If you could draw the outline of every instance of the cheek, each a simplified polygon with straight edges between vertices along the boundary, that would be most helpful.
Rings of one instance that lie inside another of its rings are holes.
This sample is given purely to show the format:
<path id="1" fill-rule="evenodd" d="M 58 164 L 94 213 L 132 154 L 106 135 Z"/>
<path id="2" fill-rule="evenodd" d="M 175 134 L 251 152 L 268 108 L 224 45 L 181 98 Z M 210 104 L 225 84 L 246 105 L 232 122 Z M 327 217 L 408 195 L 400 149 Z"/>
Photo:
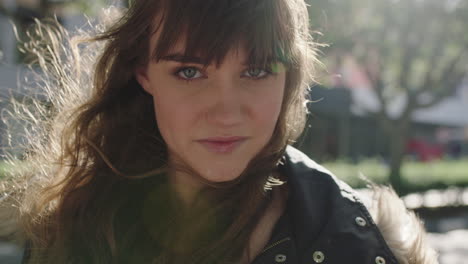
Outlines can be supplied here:
<path id="1" fill-rule="evenodd" d="M 160 132 L 167 144 L 173 147 L 173 145 L 180 141 L 176 140 L 182 136 L 189 136 L 189 126 L 191 118 L 191 112 L 187 110 L 187 105 L 180 103 L 174 101 L 167 97 L 163 100 L 158 100 L 158 96 L 154 98 L 156 119 Z"/>
<path id="2" fill-rule="evenodd" d="M 189 126 L 193 123 L 194 115 L 193 106 L 190 105 L 191 102 L 187 96 L 181 96 L 181 94 L 176 92 L 178 90 L 177 87 L 166 74 L 163 74 L 164 70 L 155 68 L 153 71 L 151 82 L 153 94 L 153 98 L 156 120 L 161 134 L 168 147 L 173 149 L 178 147 L 182 142 L 180 139 L 190 137 L 190 133 Z"/>
<path id="3" fill-rule="evenodd" d="M 265 129 L 273 130 L 273 129 L 277 122 L 281 109 L 283 100 L 284 88 L 283 82 L 276 82 L 269 86 L 269 90 L 257 96 L 252 98 L 255 102 L 252 102 L 253 108 L 255 112 L 255 116 L 257 117 L 257 126 L 265 126 Z"/>

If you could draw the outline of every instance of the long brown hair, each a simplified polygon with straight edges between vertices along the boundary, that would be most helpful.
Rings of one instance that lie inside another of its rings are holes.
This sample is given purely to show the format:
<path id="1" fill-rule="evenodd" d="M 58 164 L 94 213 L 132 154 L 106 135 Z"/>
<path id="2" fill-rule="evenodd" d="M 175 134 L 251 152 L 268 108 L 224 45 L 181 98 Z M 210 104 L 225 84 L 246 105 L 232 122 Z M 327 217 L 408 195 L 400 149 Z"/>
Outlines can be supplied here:
<path id="1" fill-rule="evenodd" d="M 131 263 L 160 261 L 164 263 L 234 263 L 242 254 L 258 219 L 266 207 L 267 197 L 264 190 L 271 182 L 270 174 L 277 167 L 286 145 L 293 142 L 302 131 L 305 120 L 305 96 L 308 85 L 313 79 L 313 67 L 317 62 L 314 43 L 310 37 L 306 4 L 303 0 L 136 0 L 131 2 L 129 9 L 102 32 L 87 42 L 66 42 L 70 39 L 60 27 L 51 28 L 40 24 L 36 30 L 49 44 L 39 41 L 26 49 L 36 51 L 38 63 L 49 76 L 45 83 L 49 104 L 33 122 L 39 129 L 39 139 L 32 139 L 26 159 L 29 167 L 18 177 L 10 182 L 10 193 L 20 209 L 17 213 L 23 235 L 30 245 L 30 263 Z M 285 92 L 281 112 L 271 140 L 249 164 L 247 168 L 234 183 L 210 184 L 197 199 L 192 209 L 180 210 L 181 205 L 166 180 L 167 152 L 155 120 L 152 99 L 136 82 L 134 74 L 136 68 L 164 55 L 184 35 L 187 55 L 198 55 L 205 59 L 206 64 L 220 63 L 231 48 L 241 42 L 246 48 L 252 65 L 266 65 L 273 58 L 279 59 L 287 68 Z M 149 39 L 157 29 L 162 29 L 155 51 L 149 51 Z"/>

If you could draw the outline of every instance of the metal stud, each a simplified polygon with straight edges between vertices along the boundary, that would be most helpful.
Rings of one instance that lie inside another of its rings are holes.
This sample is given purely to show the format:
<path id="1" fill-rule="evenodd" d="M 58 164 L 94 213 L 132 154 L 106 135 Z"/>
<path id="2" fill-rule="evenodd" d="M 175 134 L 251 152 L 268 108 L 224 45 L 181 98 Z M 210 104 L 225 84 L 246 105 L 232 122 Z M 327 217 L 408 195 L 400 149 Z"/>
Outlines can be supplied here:
<path id="1" fill-rule="evenodd" d="M 322 253 L 324 252 L 319 251 L 315 251 L 313 254 L 313 259 L 315 262 L 316 263 L 322 263 L 324 261 L 325 257 L 326 256 Z"/>
<path id="2" fill-rule="evenodd" d="M 366 226 L 367 224 L 366 220 L 364 218 L 360 217 L 356 217 L 355 220 L 356 224 L 362 227 Z"/>
<path id="3" fill-rule="evenodd" d="M 375 263 L 378 264 L 385 264 L 386 262 L 386 261 L 383 257 L 379 256 L 377 256 L 375 260 Z"/>
<path id="4" fill-rule="evenodd" d="M 282 254 L 277 254 L 275 257 L 275 262 L 278 263 L 283 263 L 285 262 L 287 258 L 286 255 Z"/>

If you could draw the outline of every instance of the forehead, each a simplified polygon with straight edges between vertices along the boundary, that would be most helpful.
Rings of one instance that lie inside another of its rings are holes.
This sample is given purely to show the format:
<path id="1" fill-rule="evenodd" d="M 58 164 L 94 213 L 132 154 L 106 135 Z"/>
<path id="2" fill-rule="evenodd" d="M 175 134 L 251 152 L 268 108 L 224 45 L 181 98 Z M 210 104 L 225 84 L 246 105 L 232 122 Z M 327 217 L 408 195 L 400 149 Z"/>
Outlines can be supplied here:
<path id="1" fill-rule="evenodd" d="M 203 52 L 200 52 L 200 50 L 193 52 L 186 52 L 191 49 L 187 47 L 187 37 L 185 33 L 180 35 L 178 39 L 171 46 L 164 55 L 158 56 L 156 49 L 161 34 L 161 30 L 158 30 L 151 36 L 150 41 L 150 50 L 152 59 L 157 60 L 163 59 L 169 57 L 173 57 L 176 61 L 185 62 L 184 59 L 189 60 L 186 62 L 196 62 L 199 64 L 207 65 L 213 62 L 204 57 L 203 56 Z M 233 57 L 242 59 L 242 64 L 248 64 L 247 57 L 247 53 L 245 45 L 243 41 L 239 40 L 237 43 L 233 43 L 222 57 L 220 64 L 228 57 Z"/>
<path id="2" fill-rule="evenodd" d="M 285 27 L 286 22 L 278 17 L 275 3 L 281 1 L 261 0 L 238 0 L 234 1 L 226 0 L 208 1 L 193 0 L 189 1 L 171 0 L 167 4 L 153 20 L 150 42 L 150 49 L 151 58 L 158 61 L 164 56 L 174 52 L 182 53 L 186 56 L 203 58 L 205 66 L 212 63 L 220 64 L 230 51 L 243 52 L 251 64 L 266 64 L 273 60 L 288 61 L 287 55 L 292 39 L 284 34 L 289 34 Z"/>

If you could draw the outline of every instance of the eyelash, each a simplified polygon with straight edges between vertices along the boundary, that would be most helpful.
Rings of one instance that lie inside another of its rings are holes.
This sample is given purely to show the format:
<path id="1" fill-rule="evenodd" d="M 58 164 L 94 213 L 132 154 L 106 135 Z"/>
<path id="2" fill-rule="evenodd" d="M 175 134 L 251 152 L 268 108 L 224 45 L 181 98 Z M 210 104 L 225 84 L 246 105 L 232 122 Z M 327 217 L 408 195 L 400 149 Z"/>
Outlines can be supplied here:
<path id="1" fill-rule="evenodd" d="M 184 78 L 179 75 L 183 70 L 189 69 L 193 69 L 198 72 L 202 74 L 203 75 L 202 71 L 196 67 L 192 66 L 185 66 L 183 67 L 179 67 L 175 69 L 174 74 L 175 77 L 181 80 L 186 81 L 188 82 L 193 81 L 200 78 Z"/>
<path id="2" fill-rule="evenodd" d="M 177 78 L 184 81 L 189 82 L 199 79 L 201 79 L 199 78 L 184 78 L 179 75 L 183 70 L 189 69 L 193 69 L 203 74 L 201 70 L 197 67 L 193 66 L 182 66 L 184 67 L 179 67 L 175 69 L 173 75 Z M 258 77 L 259 78 L 253 77 L 248 77 L 246 78 L 250 78 L 254 80 L 260 80 L 265 79 L 272 75 L 275 75 L 271 69 L 270 67 L 266 68 L 258 68 L 261 70 L 265 72 L 264 76 Z M 257 69 L 255 68 L 248 68 L 248 69 L 243 72 L 246 72 L 252 69 Z M 205 78 L 206 77 L 201 77 L 201 78 Z"/>
<path id="3" fill-rule="evenodd" d="M 271 68 L 272 67 L 262 68 L 258 67 L 260 68 L 250 68 L 245 71 L 243 72 L 245 72 L 252 69 L 258 69 L 265 72 L 265 74 L 263 76 L 259 77 L 251 77 L 256 80 L 264 79 L 270 76 L 271 75 L 273 75 L 273 72 Z"/>

